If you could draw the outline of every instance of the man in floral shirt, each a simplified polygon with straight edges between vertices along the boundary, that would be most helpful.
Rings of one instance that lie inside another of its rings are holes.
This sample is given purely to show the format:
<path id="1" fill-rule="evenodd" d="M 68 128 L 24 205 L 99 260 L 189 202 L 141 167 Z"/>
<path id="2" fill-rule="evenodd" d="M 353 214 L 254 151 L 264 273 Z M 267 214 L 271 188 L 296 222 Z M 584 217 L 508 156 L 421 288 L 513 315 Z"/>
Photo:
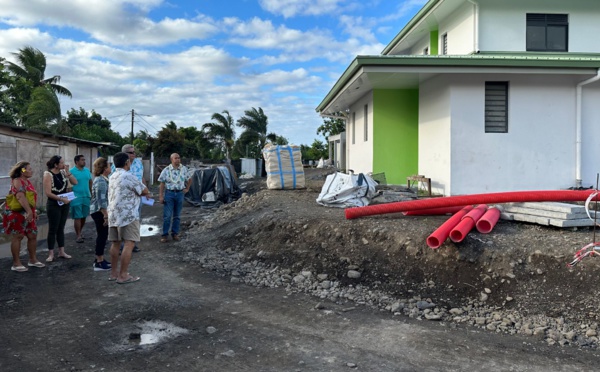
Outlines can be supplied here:
<path id="1" fill-rule="evenodd" d="M 163 214 L 163 226 L 161 242 L 166 242 L 171 228 L 172 239 L 179 242 L 180 216 L 183 205 L 184 196 L 188 191 L 192 182 L 192 174 L 187 167 L 181 164 L 180 154 L 174 153 L 170 156 L 171 164 L 162 171 L 158 179 L 160 183 L 159 202 L 164 205 Z"/>
<path id="2" fill-rule="evenodd" d="M 110 251 L 111 259 L 111 275 L 109 280 L 114 280 L 121 285 L 138 281 L 141 278 L 132 276 L 127 272 L 131 259 L 132 252 L 136 242 L 140 242 L 140 231 L 139 208 L 142 196 L 150 196 L 149 190 L 136 176 L 129 172 L 131 161 L 128 154 L 120 152 L 114 155 L 113 162 L 116 169 L 111 175 L 109 180 L 108 201 L 108 220 L 109 232 L 108 239 L 112 242 Z M 124 244 L 119 267 L 120 244 L 123 240 Z"/>

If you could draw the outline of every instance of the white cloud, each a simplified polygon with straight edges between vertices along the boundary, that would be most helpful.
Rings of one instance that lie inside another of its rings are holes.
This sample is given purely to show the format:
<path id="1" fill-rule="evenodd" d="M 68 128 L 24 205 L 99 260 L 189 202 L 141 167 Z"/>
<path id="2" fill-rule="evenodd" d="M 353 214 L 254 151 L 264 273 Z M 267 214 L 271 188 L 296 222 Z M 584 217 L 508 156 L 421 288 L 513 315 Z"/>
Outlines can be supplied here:
<path id="1" fill-rule="evenodd" d="M 17 27 L 28 27 L 42 24 L 57 27 L 68 27 L 88 33 L 93 39 L 114 45 L 148 45 L 152 46 L 163 45 L 180 40 L 203 39 L 217 32 L 218 29 L 211 18 L 200 15 L 195 17 L 194 20 L 165 18 L 159 21 L 155 21 L 147 17 L 148 11 L 161 4 L 163 0 L 64 0 L 53 2 L 42 0 L 3 0 L 0 9 L 0 21 L 9 25 Z"/>
<path id="2" fill-rule="evenodd" d="M 293 17 L 299 15 L 307 15 L 314 16 L 332 14 L 336 13 L 343 4 L 351 2 L 347 0 L 259 0 L 259 3 L 263 9 L 277 15 L 281 15 L 286 18 Z"/>

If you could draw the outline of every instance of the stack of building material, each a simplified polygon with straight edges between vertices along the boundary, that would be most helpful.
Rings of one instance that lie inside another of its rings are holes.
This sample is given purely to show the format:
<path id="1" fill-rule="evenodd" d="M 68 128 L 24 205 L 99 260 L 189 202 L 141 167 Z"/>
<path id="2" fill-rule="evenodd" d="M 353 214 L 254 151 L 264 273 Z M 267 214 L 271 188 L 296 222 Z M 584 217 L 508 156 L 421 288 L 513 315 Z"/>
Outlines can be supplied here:
<path id="1" fill-rule="evenodd" d="M 506 203 L 501 206 L 502 211 L 501 218 L 505 220 L 510 220 L 534 223 L 547 226 L 570 227 L 593 226 L 594 221 L 589 218 L 586 213 L 585 206 L 573 204 L 554 202 L 525 202 L 523 203 Z M 592 210 L 590 214 L 594 219 L 594 211 Z M 600 222 L 600 210 L 597 215 Z"/>

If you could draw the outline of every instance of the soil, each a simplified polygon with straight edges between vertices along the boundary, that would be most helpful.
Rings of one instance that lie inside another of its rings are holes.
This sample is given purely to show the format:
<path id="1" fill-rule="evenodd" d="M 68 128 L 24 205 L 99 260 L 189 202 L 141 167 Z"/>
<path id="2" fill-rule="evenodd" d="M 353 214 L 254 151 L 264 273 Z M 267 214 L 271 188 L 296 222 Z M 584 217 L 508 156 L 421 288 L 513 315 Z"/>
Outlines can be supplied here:
<path id="1" fill-rule="evenodd" d="M 264 179 L 239 181 L 246 192 L 240 200 L 216 209 L 184 208 L 182 241 L 160 244 L 157 236 L 144 237 L 132 260 L 131 273 L 143 277 L 139 282 L 123 285 L 107 281 L 108 273 L 92 271 L 94 233 L 90 222 L 84 228 L 85 244 L 76 244 L 74 234 L 68 234 L 67 251 L 74 256 L 25 273 L 10 272 L 10 259 L 0 259 L 0 371 L 161 371 L 177 369 L 184 371 L 396 371 L 482 370 L 551 371 L 595 370 L 598 358 L 597 339 L 593 332 L 598 326 L 598 302 L 595 285 L 599 262 L 592 257 L 570 270 L 566 266 L 575 251 L 593 240 L 593 229 L 561 229 L 501 220 L 490 234 L 471 232 L 462 244 L 447 242 L 436 251 L 427 247 L 424 239 L 448 217 L 389 214 L 346 221 L 343 209 L 326 208 L 314 202 L 329 170 L 306 169 L 307 189 L 291 191 L 267 190 Z M 521 323 L 558 325 L 579 331 L 569 342 L 552 343 L 547 331 L 528 335 L 516 326 L 488 331 L 469 316 L 458 322 L 446 317 L 439 321 L 425 321 L 427 313 L 394 313 L 387 308 L 394 302 L 429 301 L 447 315 L 449 309 L 463 308 L 517 317 Z M 293 276 L 305 272 L 324 275 L 341 286 L 374 294 L 357 302 L 348 297 L 333 299 L 311 295 L 317 290 L 297 290 L 292 283 L 278 285 L 266 280 L 251 287 L 243 279 L 280 270 Z M 144 225 L 161 224 L 162 207 L 157 205 L 143 209 Z M 228 260 L 231 256 L 257 269 L 235 269 Z M 348 270 L 361 272 L 359 278 L 348 278 Z M 42 262 L 47 253 L 39 252 Z"/>

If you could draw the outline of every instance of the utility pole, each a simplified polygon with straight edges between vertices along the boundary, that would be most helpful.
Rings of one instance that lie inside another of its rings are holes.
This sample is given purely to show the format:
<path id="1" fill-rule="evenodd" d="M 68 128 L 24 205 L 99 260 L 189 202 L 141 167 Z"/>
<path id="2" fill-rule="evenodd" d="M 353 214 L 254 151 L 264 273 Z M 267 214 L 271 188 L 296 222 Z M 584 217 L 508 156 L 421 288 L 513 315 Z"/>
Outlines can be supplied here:
<path id="1" fill-rule="evenodd" d="M 131 111 L 131 143 L 133 146 L 134 136 L 134 121 L 135 113 L 133 108 Z"/>

